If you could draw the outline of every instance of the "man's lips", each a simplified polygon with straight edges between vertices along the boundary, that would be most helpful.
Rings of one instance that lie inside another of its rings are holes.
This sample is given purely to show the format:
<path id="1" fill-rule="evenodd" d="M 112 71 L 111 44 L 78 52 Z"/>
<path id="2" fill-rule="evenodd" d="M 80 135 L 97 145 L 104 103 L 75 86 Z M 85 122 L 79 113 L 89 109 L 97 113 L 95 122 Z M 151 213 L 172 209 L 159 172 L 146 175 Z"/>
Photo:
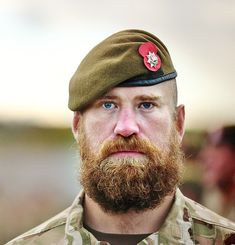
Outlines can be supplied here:
<path id="1" fill-rule="evenodd" d="M 109 155 L 111 156 L 124 157 L 128 156 L 131 157 L 143 156 L 144 154 L 144 153 L 139 151 L 133 150 L 121 150 L 123 151 L 119 151 L 113 152 Z"/>

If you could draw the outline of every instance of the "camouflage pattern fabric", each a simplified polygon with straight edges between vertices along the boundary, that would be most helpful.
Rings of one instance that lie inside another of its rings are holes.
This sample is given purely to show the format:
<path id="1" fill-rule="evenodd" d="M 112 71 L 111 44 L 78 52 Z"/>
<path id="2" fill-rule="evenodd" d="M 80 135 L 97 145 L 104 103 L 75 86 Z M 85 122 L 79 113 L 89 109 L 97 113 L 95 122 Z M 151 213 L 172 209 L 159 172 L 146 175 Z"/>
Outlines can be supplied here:
<path id="1" fill-rule="evenodd" d="M 232 222 L 218 215 L 197 203 L 187 198 L 177 189 L 174 203 L 164 223 L 158 232 L 152 234 L 137 244 L 140 245 L 177 245 L 181 244 L 190 245 L 224 245 L 222 244 L 229 245 L 235 244 L 235 223 Z M 83 190 L 78 196 L 70 207 L 56 216 L 26 233 L 7 243 L 7 245 L 24 245 L 28 244 L 41 245 L 47 244 L 60 245 L 99 245 L 108 245 L 108 242 L 99 241 L 89 232 L 83 227 L 82 216 L 83 218 L 83 209 L 82 204 L 84 196 Z"/>

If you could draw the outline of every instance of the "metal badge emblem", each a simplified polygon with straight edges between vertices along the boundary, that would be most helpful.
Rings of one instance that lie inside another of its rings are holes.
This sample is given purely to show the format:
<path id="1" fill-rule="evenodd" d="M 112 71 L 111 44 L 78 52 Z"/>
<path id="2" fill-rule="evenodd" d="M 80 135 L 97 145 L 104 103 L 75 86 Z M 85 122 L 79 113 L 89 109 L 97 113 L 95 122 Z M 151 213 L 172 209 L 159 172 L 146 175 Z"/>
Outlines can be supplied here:
<path id="1" fill-rule="evenodd" d="M 158 63 L 158 59 L 157 55 L 153 52 L 149 52 L 148 56 L 147 54 L 148 60 L 147 62 L 150 64 L 151 67 L 156 67 L 156 66 Z"/>

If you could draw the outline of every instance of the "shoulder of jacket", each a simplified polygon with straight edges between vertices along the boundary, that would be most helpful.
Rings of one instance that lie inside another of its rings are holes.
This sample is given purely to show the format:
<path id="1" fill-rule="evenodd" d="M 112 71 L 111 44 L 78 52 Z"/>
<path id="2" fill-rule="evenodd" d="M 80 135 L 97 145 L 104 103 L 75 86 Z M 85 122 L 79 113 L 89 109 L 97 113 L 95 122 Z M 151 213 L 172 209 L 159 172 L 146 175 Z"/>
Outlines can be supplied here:
<path id="1" fill-rule="evenodd" d="M 235 223 L 223 217 L 209 209 L 198 203 L 186 197 L 185 196 L 185 201 L 190 211 L 191 217 L 196 220 L 207 225 L 213 225 L 218 228 L 222 229 L 231 230 L 231 232 L 234 232 L 235 230 Z"/>
<path id="2" fill-rule="evenodd" d="M 38 235 L 39 235 L 46 232 L 56 228 L 60 226 L 65 225 L 68 214 L 70 208 L 68 208 L 48 220 L 30 230 L 17 237 L 6 244 L 7 245 L 15 244 L 16 241 L 24 240 L 24 239 Z"/>

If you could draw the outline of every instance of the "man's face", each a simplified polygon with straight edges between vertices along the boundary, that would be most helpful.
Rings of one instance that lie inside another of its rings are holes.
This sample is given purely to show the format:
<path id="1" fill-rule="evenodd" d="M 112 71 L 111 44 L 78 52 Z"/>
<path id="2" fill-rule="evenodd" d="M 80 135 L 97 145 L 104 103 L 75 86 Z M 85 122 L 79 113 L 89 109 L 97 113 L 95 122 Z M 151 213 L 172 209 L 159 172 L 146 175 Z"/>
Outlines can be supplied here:
<path id="1" fill-rule="evenodd" d="M 180 179 L 181 152 L 179 146 L 183 133 L 184 110 L 183 105 L 175 109 L 173 103 L 170 81 L 150 87 L 132 87 L 128 88 L 120 87 L 116 87 L 94 103 L 81 114 L 75 114 L 74 125 L 74 129 L 79 132 L 78 138 L 82 162 L 81 181 L 86 193 L 103 207 L 107 211 L 120 212 L 124 212 L 130 209 L 140 210 L 148 208 L 152 208 L 160 203 L 165 196 L 173 192 Z M 79 126 L 76 130 L 76 125 L 79 120 Z"/>

